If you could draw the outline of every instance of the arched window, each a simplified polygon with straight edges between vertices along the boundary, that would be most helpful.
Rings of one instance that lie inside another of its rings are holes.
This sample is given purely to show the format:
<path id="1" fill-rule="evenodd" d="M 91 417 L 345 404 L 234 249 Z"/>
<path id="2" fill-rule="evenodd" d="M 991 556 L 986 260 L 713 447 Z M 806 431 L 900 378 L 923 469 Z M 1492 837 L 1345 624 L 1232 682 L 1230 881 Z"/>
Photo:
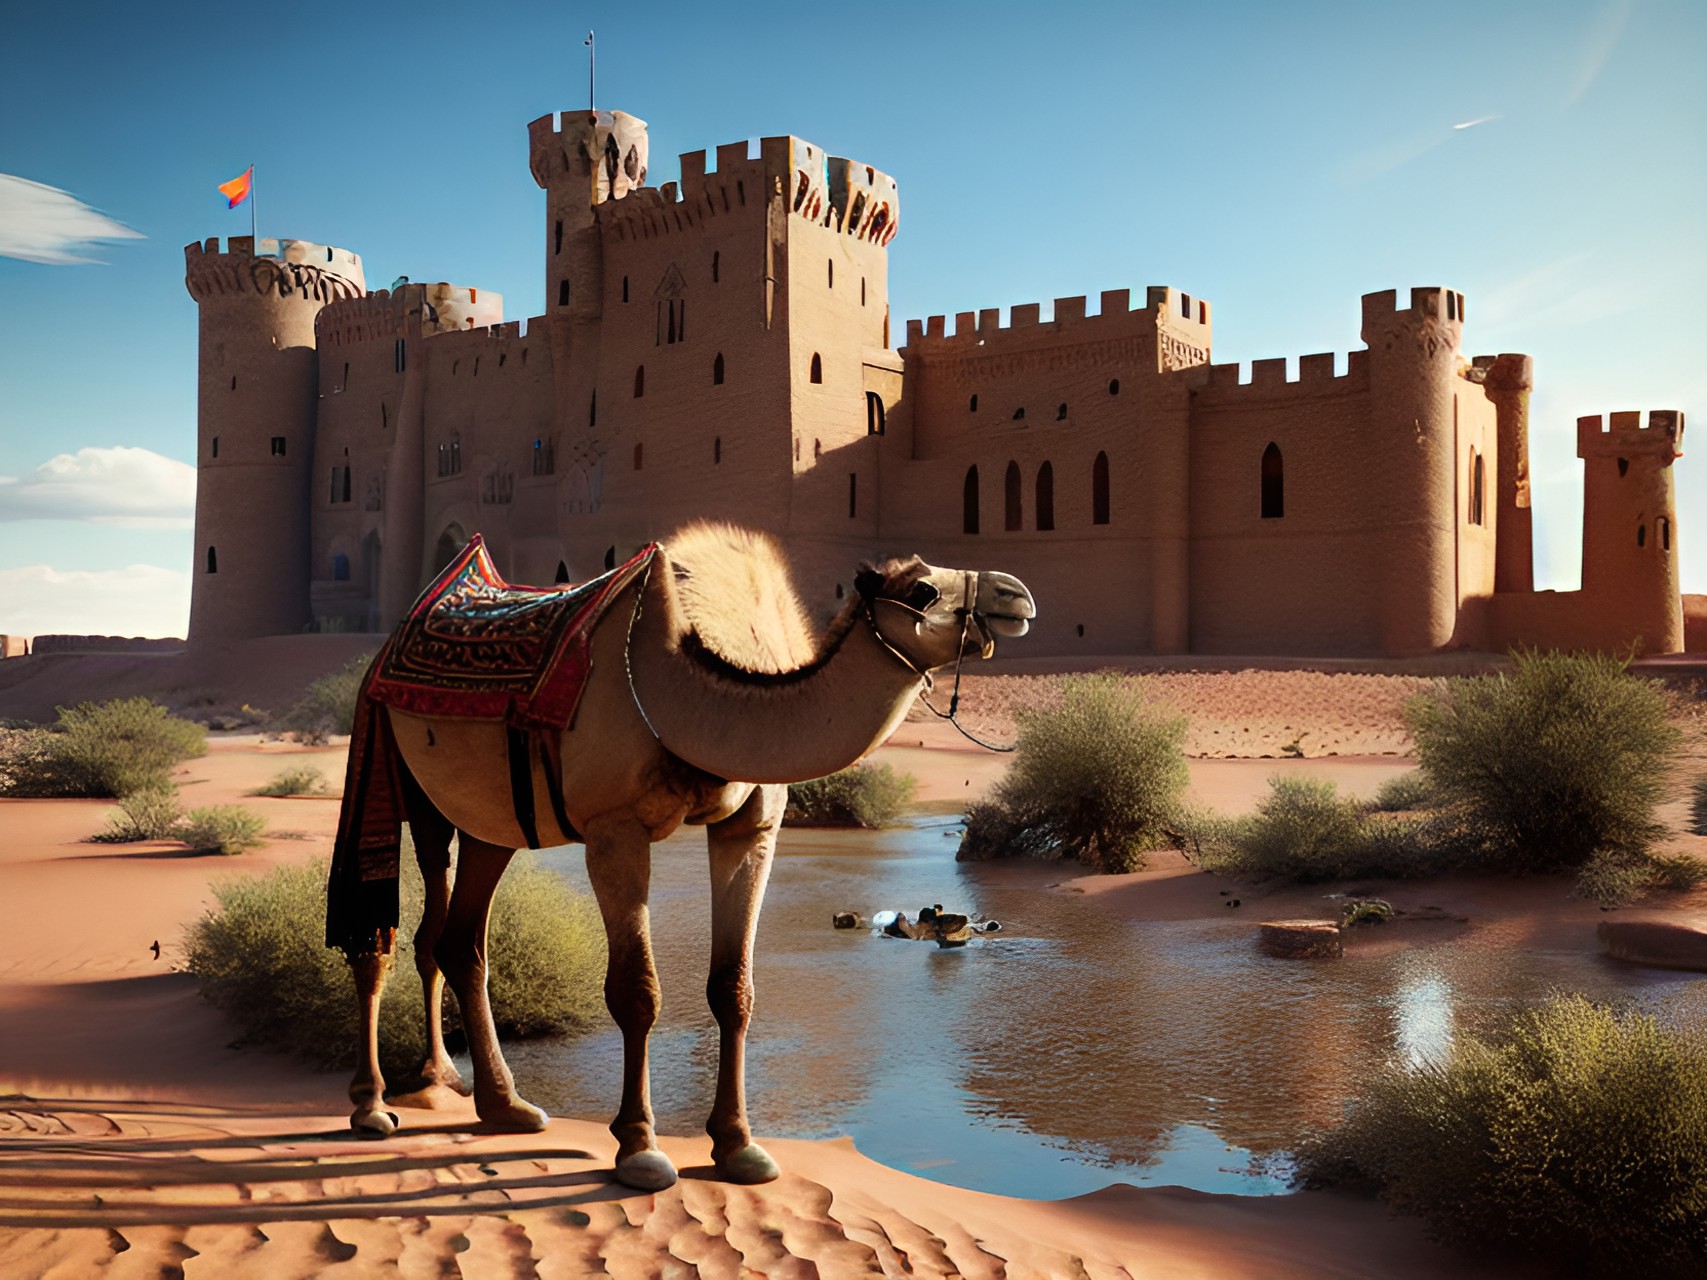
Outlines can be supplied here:
<path id="1" fill-rule="evenodd" d="M 615 567 L 615 545 L 608 548 L 604 558 L 604 567 L 608 570 Z"/>
<path id="2" fill-rule="evenodd" d="M 554 583 L 559 584 L 565 584 L 570 582 L 570 576 L 566 561 L 560 560 L 555 572 L 554 579 Z"/>
<path id="3" fill-rule="evenodd" d="M 974 392 L 969 398 L 969 402 L 968 406 L 969 412 L 977 413 L 978 407 L 978 395 Z"/>
<path id="4" fill-rule="evenodd" d="M 207 549 L 206 554 L 206 572 L 209 574 L 214 574 L 218 572 L 217 563 L 217 555 L 215 547 L 210 545 Z"/>
<path id="5" fill-rule="evenodd" d="M 1659 533 L 1662 551 L 1671 551 L 1671 540 L 1669 518 L 1660 516 L 1655 522 Z"/>
<path id="6" fill-rule="evenodd" d="M 711 268 L 712 279 L 714 283 L 719 282 L 720 276 L 720 252 L 714 251 Z"/>
<path id="7" fill-rule="evenodd" d="M 336 553 L 332 559 L 332 577 L 334 581 L 350 581 L 350 564 L 349 557 L 343 553 Z"/>
<path id="8" fill-rule="evenodd" d="M 1118 379 L 1111 379 L 1108 385 L 1108 392 L 1111 396 L 1118 395 L 1120 390 L 1120 383 Z"/>
<path id="9" fill-rule="evenodd" d="M 1064 402 L 1058 405 L 1057 421 L 1065 421 L 1068 416 L 1068 405 Z"/>
<path id="10" fill-rule="evenodd" d="M 346 503 L 351 502 L 351 468 L 346 465 L 341 468 L 341 492 L 340 501 Z"/>
<path id="11" fill-rule="evenodd" d="M 1019 531 L 1023 525 L 1022 494 L 1022 483 L 1021 474 L 1017 462 L 1010 461 L 1006 469 L 1004 483 L 1004 528 L 1008 531 Z"/>
<path id="12" fill-rule="evenodd" d="M 713 365 L 713 379 L 714 385 L 723 385 L 725 381 L 725 362 L 723 354 L 719 352 L 715 357 Z"/>
<path id="13" fill-rule="evenodd" d="M 1092 494 L 1093 525 L 1106 525 L 1110 523 L 1110 493 L 1109 464 L 1106 452 L 1099 452 L 1093 463 Z"/>
<path id="14" fill-rule="evenodd" d="M 977 465 L 972 465 L 967 471 L 963 487 L 963 532 L 967 534 L 976 534 L 980 533 L 979 520 L 979 478 Z"/>
<path id="15" fill-rule="evenodd" d="M 633 470 L 639 470 L 643 468 L 643 443 L 636 443 L 633 450 Z"/>
<path id="16" fill-rule="evenodd" d="M 444 529 L 437 541 L 435 548 L 433 574 L 435 575 L 447 566 L 468 541 L 468 535 L 460 524 L 453 522 Z"/>
<path id="17" fill-rule="evenodd" d="M 558 298 L 558 307 L 565 307 L 569 304 L 570 294 L 570 287 L 568 279 L 563 279 L 559 281 Z"/>
<path id="18" fill-rule="evenodd" d="M 811 360 L 810 369 L 810 383 L 821 384 L 823 380 L 822 373 L 822 364 L 821 357 L 818 353 L 814 353 Z"/>
<path id="19" fill-rule="evenodd" d="M 1270 442 L 1262 454 L 1260 472 L 1260 489 L 1261 517 L 1265 519 L 1284 517 L 1284 481 L 1282 456 L 1277 444 Z"/>
<path id="20" fill-rule="evenodd" d="M 1638 523 L 1637 538 L 1636 540 L 1638 548 L 1645 547 L 1646 537 L 1646 529 L 1645 522 Z"/>
<path id="21" fill-rule="evenodd" d="M 885 409 L 881 395 L 874 391 L 868 391 L 866 395 L 868 416 L 868 435 L 885 435 Z"/>
<path id="22" fill-rule="evenodd" d="M 1470 510 L 1470 522 L 1477 525 L 1484 525 L 1485 472 L 1483 456 L 1472 450 L 1472 464 Z"/>
<path id="23" fill-rule="evenodd" d="M 1045 461 L 1038 469 L 1035 485 L 1035 512 L 1036 530 L 1041 531 L 1052 531 L 1054 527 L 1053 504 L 1053 472 L 1051 462 Z"/>
<path id="24" fill-rule="evenodd" d="M 634 389 L 633 394 L 635 398 L 643 398 L 645 385 L 644 366 L 640 364 L 637 368 L 634 380 Z"/>

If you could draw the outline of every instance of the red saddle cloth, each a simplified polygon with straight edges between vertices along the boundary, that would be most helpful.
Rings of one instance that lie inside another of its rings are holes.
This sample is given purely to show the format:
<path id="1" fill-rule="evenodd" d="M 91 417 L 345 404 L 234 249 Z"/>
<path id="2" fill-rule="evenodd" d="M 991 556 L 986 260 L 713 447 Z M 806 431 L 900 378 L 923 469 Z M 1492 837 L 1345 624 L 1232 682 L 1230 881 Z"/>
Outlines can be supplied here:
<path id="1" fill-rule="evenodd" d="M 508 727 L 511 787 L 519 823 L 531 847 L 539 847 L 533 809 L 533 756 L 540 756 L 559 830 L 574 837 L 557 783 L 554 734 L 570 726 L 591 668 L 590 644 L 593 631 L 615 598 L 649 568 L 658 546 L 650 544 L 628 562 L 585 584 L 545 588 L 512 586 L 502 581 L 478 533 L 420 597 L 370 667 L 358 700 L 328 888 L 327 943 L 353 954 L 392 950 L 399 915 L 398 884 L 401 827 L 411 806 L 428 803 L 399 757 L 389 720 L 390 708 L 431 716 L 501 721 Z"/>

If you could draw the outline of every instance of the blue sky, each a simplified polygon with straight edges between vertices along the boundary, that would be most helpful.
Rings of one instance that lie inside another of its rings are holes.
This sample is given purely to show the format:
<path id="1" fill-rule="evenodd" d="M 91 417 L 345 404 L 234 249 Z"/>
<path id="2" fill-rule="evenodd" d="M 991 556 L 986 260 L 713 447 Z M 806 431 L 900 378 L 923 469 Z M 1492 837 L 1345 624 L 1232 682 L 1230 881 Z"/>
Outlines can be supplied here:
<path id="1" fill-rule="evenodd" d="M 71 265 L 0 258 L 0 631 L 101 630 L 181 634 L 188 603 L 197 313 L 182 284 L 184 243 L 249 231 L 247 208 L 227 212 L 214 187 L 256 163 L 260 232 L 335 244 L 363 255 L 371 283 L 402 274 L 501 291 L 509 319 L 543 311 L 542 196 L 527 173 L 526 121 L 586 102 L 586 28 L 598 28 L 598 100 L 650 122 L 653 184 L 675 178 L 677 153 L 789 132 L 894 174 L 902 191 L 902 230 L 890 248 L 894 333 L 910 318 L 1132 287 L 1170 283 L 1213 302 L 1218 362 L 1357 348 L 1360 293 L 1438 283 L 1467 294 L 1469 352 L 1528 351 L 1538 362 L 1531 439 L 1539 586 L 1577 586 L 1581 479 L 1573 448 L 1577 414 L 1673 407 L 1697 417 L 1685 446 L 1707 437 L 1707 12 L 1701 0 L 1550 0 L 1546 3 L 1249 3 L 733 5 L 299 4 L 286 9 L 186 3 L 155 7 L 16 5 L 0 22 L 0 173 L 54 190 L 0 182 L 0 253 L 95 258 Z M 1684 590 L 1707 593 L 1707 462 L 1691 456 L 1678 466 Z M 88 231 L 133 235 L 79 245 Z"/>

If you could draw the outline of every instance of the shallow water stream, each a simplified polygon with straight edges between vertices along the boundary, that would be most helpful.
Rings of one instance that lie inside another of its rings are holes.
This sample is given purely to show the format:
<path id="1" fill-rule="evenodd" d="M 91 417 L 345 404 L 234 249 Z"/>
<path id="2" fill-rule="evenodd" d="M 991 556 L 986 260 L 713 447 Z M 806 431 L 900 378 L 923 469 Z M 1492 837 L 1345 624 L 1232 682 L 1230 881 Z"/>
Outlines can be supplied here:
<path id="1" fill-rule="evenodd" d="M 957 819 L 920 819 L 886 832 L 784 831 L 758 931 L 755 1020 L 749 1035 L 748 1104 L 756 1134 L 812 1138 L 850 1134 L 865 1155 L 891 1166 L 976 1190 L 1038 1198 L 1074 1196 L 1118 1181 L 1257 1195 L 1285 1190 L 1286 1152 L 1309 1126 L 1330 1121 L 1361 1079 L 1383 1062 L 1436 1055 L 1456 1033 L 1488 1033 L 1509 1013 L 1559 989 L 1659 1003 L 1690 1018 L 1707 1014 L 1707 980 L 1616 965 L 1589 954 L 1478 945 L 1476 930 L 1414 928 L 1411 947 L 1324 964 L 1268 959 L 1253 944 L 1254 918 L 1129 923 L 1080 895 L 1048 889 L 1071 872 L 1059 866 L 955 864 Z M 703 832 L 690 831 L 655 847 L 651 904 L 665 1010 L 652 1039 L 653 1097 L 661 1132 L 701 1132 L 714 1086 L 717 1032 L 703 998 L 709 938 Z M 553 1113 L 609 1119 L 619 1098 L 620 1038 L 607 1022 L 580 1038 L 513 1044 L 507 1051 L 523 1094 Z M 1003 922 L 1003 932 L 954 951 L 831 928 L 831 913 L 935 904 Z M 540 855 L 581 889 L 587 888 L 579 847 Z"/>

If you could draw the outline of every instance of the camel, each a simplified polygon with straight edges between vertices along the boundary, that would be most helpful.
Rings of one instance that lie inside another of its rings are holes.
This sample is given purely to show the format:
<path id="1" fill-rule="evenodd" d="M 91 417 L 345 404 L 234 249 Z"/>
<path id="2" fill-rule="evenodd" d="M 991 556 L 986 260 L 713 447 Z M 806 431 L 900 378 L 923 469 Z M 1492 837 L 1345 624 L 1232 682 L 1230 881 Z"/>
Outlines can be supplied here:
<path id="1" fill-rule="evenodd" d="M 724 526 L 699 525 L 671 537 L 596 623 L 589 639 L 590 672 L 569 726 L 531 760 L 524 785 L 553 802 L 523 823 L 514 796 L 515 744 L 502 721 L 436 717 L 390 709 L 407 813 L 427 890 L 414 953 L 425 999 L 428 1047 L 420 1074 L 428 1092 L 463 1088 L 443 1043 L 440 1009 L 446 979 L 458 999 L 473 1066 L 473 1095 L 479 1119 L 496 1128 L 538 1131 L 547 1116 L 517 1094 L 494 1029 L 486 982 L 487 926 L 492 895 L 516 848 L 536 844 L 584 843 L 588 873 L 608 937 L 605 1002 L 625 1045 L 621 1100 L 611 1131 L 617 1140 L 615 1179 L 632 1188 L 658 1191 L 676 1181 L 676 1169 L 656 1145 L 648 1073 L 648 1037 L 661 1005 L 647 922 L 651 845 L 684 823 L 706 826 L 710 861 L 712 940 L 707 997 L 720 1031 L 719 1067 L 708 1131 L 717 1175 L 733 1183 L 761 1183 L 779 1176 L 777 1163 L 752 1139 L 744 1098 L 744 1046 L 753 1000 L 751 962 L 755 931 L 789 783 L 824 776 L 859 761 L 895 729 L 936 668 L 993 653 L 996 638 L 1023 636 L 1036 609 L 1025 585 L 1007 574 L 934 568 L 915 557 L 862 568 L 847 601 L 820 636 L 813 638 L 779 550 L 769 538 Z M 393 956 L 384 932 L 376 947 L 350 954 L 361 1012 L 361 1059 L 350 1087 L 353 1129 L 383 1137 L 400 1123 L 383 1105 L 385 1084 L 378 1061 L 377 1010 Z M 452 884 L 449 845 L 454 831 L 461 842 Z M 346 787 L 346 818 L 362 791 Z"/>

